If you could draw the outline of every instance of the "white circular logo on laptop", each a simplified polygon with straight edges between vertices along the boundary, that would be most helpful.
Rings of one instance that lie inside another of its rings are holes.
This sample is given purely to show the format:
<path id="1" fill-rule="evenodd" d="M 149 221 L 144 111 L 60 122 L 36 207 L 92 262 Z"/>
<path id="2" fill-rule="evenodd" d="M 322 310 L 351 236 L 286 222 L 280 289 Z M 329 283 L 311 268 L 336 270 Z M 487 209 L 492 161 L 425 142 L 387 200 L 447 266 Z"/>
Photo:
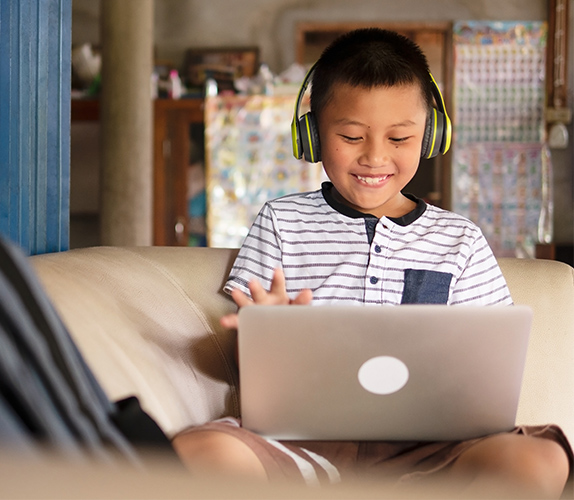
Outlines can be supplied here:
<path id="1" fill-rule="evenodd" d="M 404 387 L 409 378 L 409 372 L 406 364 L 397 358 L 389 356 L 377 356 L 366 361 L 360 368 L 358 372 L 358 379 L 363 388 L 372 393 L 379 395 L 387 395 L 398 391 Z"/>

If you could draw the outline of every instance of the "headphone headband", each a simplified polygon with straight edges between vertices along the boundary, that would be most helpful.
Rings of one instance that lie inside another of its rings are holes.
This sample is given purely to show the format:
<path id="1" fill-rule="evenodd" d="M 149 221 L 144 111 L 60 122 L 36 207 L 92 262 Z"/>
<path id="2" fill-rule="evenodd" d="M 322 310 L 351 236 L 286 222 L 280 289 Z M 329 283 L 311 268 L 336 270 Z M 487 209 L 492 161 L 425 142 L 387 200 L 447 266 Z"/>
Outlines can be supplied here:
<path id="1" fill-rule="evenodd" d="M 300 119 L 299 112 L 305 92 L 311 81 L 311 77 L 316 66 L 317 62 L 310 67 L 306 74 L 296 99 L 291 127 L 293 154 L 295 158 L 300 159 L 304 157 L 306 161 L 314 163 L 320 160 L 320 147 L 319 136 L 315 118 L 310 112 Z M 433 75 L 429 72 L 431 83 L 431 89 L 437 108 L 433 108 L 425 126 L 425 131 L 421 151 L 421 157 L 428 159 L 435 157 L 439 152 L 444 155 L 450 148 L 452 136 L 452 124 L 447 112 L 443 97 Z"/>
<path id="2" fill-rule="evenodd" d="M 444 119 L 445 125 L 443 131 L 442 143 L 441 145 L 440 152 L 444 155 L 449 149 L 451 144 L 452 134 L 452 124 L 449 116 L 447 112 L 443 97 L 439 87 L 434 78 L 431 72 L 429 72 L 432 84 L 431 87 L 432 93 L 436 103 L 439 111 L 444 115 Z"/>
<path id="3" fill-rule="evenodd" d="M 304 95 L 311 80 L 311 76 L 317 63 L 314 63 L 307 72 L 304 79 L 296 99 L 293 118 L 291 125 L 292 142 L 293 150 L 293 154 L 297 159 L 301 159 L 303 155 L 303 150 L 300 138 L 298 122 L 299 120 L 299 112 L 303 99 Z"/>

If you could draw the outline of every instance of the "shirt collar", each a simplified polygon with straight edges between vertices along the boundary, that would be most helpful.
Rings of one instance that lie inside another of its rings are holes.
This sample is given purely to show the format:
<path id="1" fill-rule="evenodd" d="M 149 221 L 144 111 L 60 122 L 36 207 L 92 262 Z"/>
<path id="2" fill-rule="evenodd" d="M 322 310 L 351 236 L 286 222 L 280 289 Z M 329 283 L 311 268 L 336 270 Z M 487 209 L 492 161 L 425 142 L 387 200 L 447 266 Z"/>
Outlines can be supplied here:
<path id="1" fill-rule="evenodd" d="M 333 209 L 342 214 L 351 218 L 378 219 L 377 217 L 371 214 L 361 212 L 350 207 L 336 200 L 333 194 L 334 185 L 330 182 L 322 182 L 322 194 L 326 201 Z M 427 205 L 423 200 L 418 198 L 411 194 L 403 193 L 407 198 L 416 203 L 415 208 L 411 211 L 403 216 L 399 217 L 385 217 L 389 220 L 397 225 L 406 227 L 414 222 L 425 212 Z"/>

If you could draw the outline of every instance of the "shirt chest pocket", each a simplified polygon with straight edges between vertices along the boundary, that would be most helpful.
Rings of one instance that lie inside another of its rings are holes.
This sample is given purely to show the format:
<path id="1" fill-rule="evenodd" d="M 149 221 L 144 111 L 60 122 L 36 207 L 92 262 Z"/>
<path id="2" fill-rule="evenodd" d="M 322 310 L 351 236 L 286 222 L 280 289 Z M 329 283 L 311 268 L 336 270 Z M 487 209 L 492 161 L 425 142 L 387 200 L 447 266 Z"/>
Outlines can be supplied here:
<path id="1" fill-rule="evenodd" d="M 447 304 L 449 296 L 449 289 L 453 276 L 452 274 L 430 270 L 410 269 L 404 270 L 404 287 L 402 297 L 401 304 Z"/>

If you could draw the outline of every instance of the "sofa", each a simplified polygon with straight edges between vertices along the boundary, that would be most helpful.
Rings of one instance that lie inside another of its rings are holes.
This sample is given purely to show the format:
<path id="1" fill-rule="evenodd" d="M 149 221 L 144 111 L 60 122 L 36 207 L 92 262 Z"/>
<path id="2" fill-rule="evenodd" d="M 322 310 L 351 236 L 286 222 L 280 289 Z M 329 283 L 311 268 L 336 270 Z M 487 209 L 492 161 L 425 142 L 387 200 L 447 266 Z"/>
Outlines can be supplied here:
<path id="1" fill-rule="evenodd" d="M 235 310 L 234 304 L 221 290 L 236 253 L 234 249 L 164 247 L 95 247 L 30 257 L 31 262 L 48 294 L 96 376 L 111 400 L 137 394 L 143 407 L 170 437 L 182 430 L 223 416 L 239 414 L 238 376 L 234 358 L 234 333 L 224 330 L 219 324 L 219 317 Z M 515 302 L 529 305 L 534 312 L 532 329 L 517 418 L 518 424 L 540 424 L 552 422 L 561 426 L 574 444 L 574 270 L 566 264 L 554 261 L 502 258 L 499 262 Z"/>

